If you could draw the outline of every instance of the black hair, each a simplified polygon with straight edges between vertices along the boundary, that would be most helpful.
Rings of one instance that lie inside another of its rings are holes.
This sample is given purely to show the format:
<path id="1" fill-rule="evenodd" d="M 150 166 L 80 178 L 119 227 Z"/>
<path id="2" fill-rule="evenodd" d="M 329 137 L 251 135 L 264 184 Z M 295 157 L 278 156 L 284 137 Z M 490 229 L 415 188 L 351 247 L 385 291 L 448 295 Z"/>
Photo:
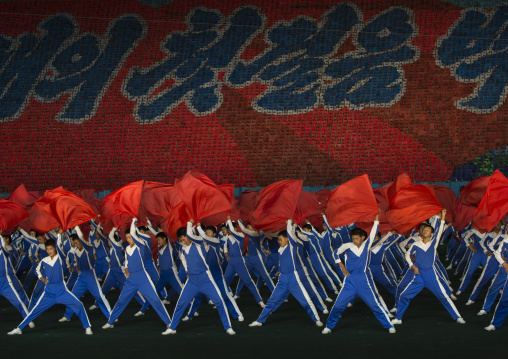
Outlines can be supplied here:
<path id="1" fill-rule="evenodd" d="M 361 237 L 366 237 L 368 236 L 366 231 L 358 227 L 351 230 L 351 236 L 357 235 Z"/>
<path id="2" fill-rule="evenodd" d="M 69 238 L 71 241 L 78 240 L 79 240 L 79 236 L 76 234 L 71 234 Z"/>
<path id="3" fill-rule="evenodd" d="M 210 226 L 206 226 L 205 231 L 207 230 L 211 230 L 215 235 L 217 231 L 215 226 L 211 225 Z"/>
<path id="4" fill-rule="evenodd" d="M 126 229 L 124 233 L 125 234 L 130 234 L 130 229 Z"/>
<path id="5" fill-rule="evenodd" d="M 137 228 L 139 229 L 137 230 L 144 231 L 148 231 L 148 228 L 145 226 L 141 226 Z"/>
<path id="6" fill-rule="evenodd" d="M 165 233 L 163 232 L 159 232 L 156 234 L 156 238 L 166 239 L 167 241 L 167 237 Z"/>
<path id="7" fill-rule="evenodd" d="M 44 237 L 44 234 L 36 232 L 35 234 L 35 238 L 42 237 Z"/>
<path id="8" fill-rule="evenodd" d="M 278 234 L 278 236 L 281 236 L 285 238 L 288 238 L 288 234 L 287 230 L 282 230 L 284 231 L 280 231 Z"/>
<path id="9" fill-rule="evenodd" d="M 176 232 L 176 237 L 179 238 L 183 236 L 186 236 L 187 230 L 185 227 L 180 227 Z"/>
<path id="10" fill-rule="evenodd" d="M 45 244 L 46 247 L 51 246 L 55 248 L 56 250 L 56 243 L 54 239 L 48 239 Z"/>
<path id="11" fill-rule="evenodd" d="M 224 224 L 222 224 L 221 226 L 221 230 L 222 228 L 226 228 L 227 230 L 227 226 Z"/>
<path id="12" fill-rule="evenodd" d="M 434 228 L 428 223 L 424 222 L 421 224 L 419 225 L 424 227 L 420 228 L 423 229 L 425 227 L 429 227 L 431 230 L 433 234 L 434 232 Z"/>
<path id="13" fill-rule="evenodd" d="M 312 225 L 311 225 L 307 223 L 308 224 L 306 224 L 301 228 L 305 230 L 308 229 L 312 231 L 313 228 Z"/>

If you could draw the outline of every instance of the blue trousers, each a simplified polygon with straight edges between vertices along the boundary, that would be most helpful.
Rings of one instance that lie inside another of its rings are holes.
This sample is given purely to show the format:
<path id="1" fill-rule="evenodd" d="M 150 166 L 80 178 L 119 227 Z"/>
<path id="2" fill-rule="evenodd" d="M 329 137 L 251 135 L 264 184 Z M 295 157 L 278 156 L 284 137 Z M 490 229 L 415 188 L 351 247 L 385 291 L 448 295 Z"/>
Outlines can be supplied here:
<path id="1" fill-rule="evenodd" d="M 29 311 L 31 311 L 37 302 L 44 291 L 45 286 L 44 282 L 41 281 L 43 280 L 38 280 L 35 287 L 31 297 L 30 299 L 29 308 L 28 306 Z"/>
<path id="2" fill-rule="evenodd" d="M 331 248 L 322 247 L 323 253 L 323 255 L 328 264 L 334 267 L 336 273 L 341 280 L 345 277 L 344 276 L 340 267 L 335 261 Z"/>
<path id="3" fill-rule="evenodd" d="M 458 291 L 465 291 L 467 287 L 470 283 L 472 279 L 473 275 L 476 270 L 481 265 L 484 269 L 487 263 L 488 255 L 482 252 L 478 251 L 473 254 L 469 262 L 469 264 L 465 273 L 461 284 Z"/>
<path id="4" fill-rule="evenodd" d="M 470 261 L 473 253 L 472 252 L 470 249 L 467 249 L 467 250 L 463 257 L 459 263 L 456 272 L 460 274 L 461 274 L 464 272 Z"/>
<path id="5" fill-rule="evenodd" d="M 454 266 L 458 265 L 464 256 L 464 255 L 468 249 L 468 247 L 466 246 L 464 241 L 462 241 L 459 246 L 452 258 L 452 265 Z"/>
<path id="6" fill-rule="evenodd" d="M 383 287 L 391 294 L 395 296 L 396 296 L 397 286 L 395 282 L 391 279 L 391 277 L 386 274 L 382 265 L 370 265 L 369 268 L 371 272 L 373 279 Z"/>
<path id="7" fill-rule="evenodd" d="M 356 297 L 359 297 L 367 304 L 383 327 L 387 329 L 393 327 L 386 311 L 379 299 L 377 294 L 368 278 L 366 273 L 361 273 L 359 274 L 352 274 L 346 277 L 342 288 L 330 312 L 326 327 L 332 329 L 336 326 L 337 322 L 349 303 L 353 302 Z"/>
<path id="8" fill-rule="evenodd" d="M 429 289 L 441 302 L 453 318 L 455 320 L 461 317 L 453 302 L 446 293 L 446 291 L 442 285 L 434 268 L 428 269 L 419 269 L 420 274 L 414 275 L 412 280 L 400 295 L 399 301 L 397 307 L 397 312 L 395 316 L 396 319 L 401 319 L 411 300 L 413 298 L 424 288 Z"/>
<path id="9" fill-rule="evenodd" d="M 23 289 L 27 294 L 30 288 L 30 287 L 34 280 L 37 280 L 37 276 L 36 271 L 37 264 L 34 262 L 27 275 L 23 283 Z"/>
<path id="10" fill-rule="evenodd" d="M 265 260 L 264 261 L 264 266 L 272 279 L 274 274 L 277 270 L 278 265 L 279 261 L 279 254 L 278 252 L 276 253 L 271 253 L 267 255 Z M 261 288 L 265 280 L 261 277 L 259 277 L 257 283 L 256 282 L 257 288 Z"/>
<path id="11" fill-rule="evenodd" d="M 489 312 L 497 297 L 499 293 L 505 286 L 507 282 L 508 276 L 504 268 L 500 267 L 493 280 L 485 299 L 484 304 L 482 309 L 487 312 Z"/>
<path id="12" fill-rule="evenodd" d="M 118 289 L 122 290 L 125 284 L 126 280 L 125 274 L 120 267 L 111 267 L 108 271 L 104 280 L 101 290 L 105 296 L 113 287 L 119 288 Z M 138 291 L 133 297 L 143 306 L 145 304 L 145 300 Z M 98 306 L 99 303 L 96 301 L 94 305 Z"/>
<path id="13" fill-rule="evenodd" d="M 257 288 L 250 275 L 248 271 L 243 257 L 237 258 L 230 258 L 224 277 L 227 286 L 229 287 L 236 273 L 244 283 L 253 295 L 257 303 L 262 302 L 262 299 Z"/>
<path id="14" fill-rule="evenodd" d="M 15 306 L 24 319 L 28 314 L 28 310 L 26 305 L 21 298 L 18 293 L 12 282 L 8 277 L 5 277 L 0 280 L 0 295 L 5 297 L 11 304 Z"/>
<path id="15" fill-rule="evenodd" d="M 66 286 L 62 283 L 56 284 L 47 284 L 44 289 L 44 291 L 37 302 L 29 313 L 17 328 L 22 330 L 27 325 L 34 320 L 47 309 L 56 304 L 62 304 L 71 308 L 73 312 L 77 314 L 83 325 L 83 328 L 87 328 L 91 327 L 89 320 L 82 302 L 67 290 Z"/>
<path id="16" fill-rule="evenodd" d="M 167 327 L 171 322 L 170 317 L 164 306 L 158 296 L 153 283 L 147 273 L 143 270 L 135 272 L 129 273 L 129 277 L 126 280 L 125 284 L 117 301 L 111 313 L 108 323 L 112 326 L 138 291 L 139 291 L 155 310 Z"/>
<path id="17" fill-rule="evenodd" d="M 338 290 L 334 283 L 333 284 L 333 279 L 329 276 L 325 269 L 320 256 L 317 252 L 313 252 L 309 254 L 309 258 L 312 265 L 314 269 L 327 287 L 334 292 L 337 292 Z M 340 281 L 337 276 L 335 276 L 337 279 L 340 285 L 341 285 Z"/>
<path id="18" fill-rule="evenodd" d="M 226 330 L 231 328 L 231 324 L 225 303 L 210 271 L 207 271 L 202 273 L 189 276 L 183 287 L 174 311 L 173 318 L 170 328 L 175 331 L 183 315 L 185 310 L 193 299 L 200 293 L 212 300 L 218 311 L 223 325 Z"/>
<path id="19" fill-rule="evenodd" d="M 494 256 L 486 258 L 488 259 L 484 268 L 481 275 L 477 281 L 469 300 L 475 301 L 482 289 L 488 282 L 492 280 L 492 279 L 500 268 L 499 264 L 495 257 Z"/>
<path id="20" fill-rule="evenodd" d="M 456 240 L 452 238 L 449 242 L 447 247 L 447 251 L 446 258 L 448 259 L 452 258 L 455 253 L 459 247 L 460 245 L 460 243 L 456 241 Z"/>
<path id="21" fill-rule="evenodd" d="M 306 268 L 308 276 L 309 280 L 310 279 L 320 296 L 324 299 L 328 298 L 328 295 L 322 283 L 319 279 L 318 275 L 315 271 L 308 257 L 304 258 L 302 258 L 303 263 Z"/>
<path id="22" fill-rule="evenodd" d="M 157 283 L 159 280 L 159 274 L 155 266 L 154 262 L 152 258 L 148 259 L 150 260 L 144 261 L 144 264 L 145 270 L 150 277 L 152 281 L 152 283 Z M 164 299 L 165 298 L 169 295 L 164 287 L 160 292 L 160 293 Z"/>
<path id="23" fill-rule="evenodd" d="M 253 254 L 249 254 L 249 255 L 245 257 L 245 261 L 247 269 L 250 273 L 255 271 L 258 275 L 258 277 L 262 278 L 267 285 L 271 292 L 273 292 L 275 285 L 272 280 L 264 264 L 260 255 Z M 243 281 L 240 278 L 236 292 L 239 297 L 240 292 L 244 285 Z"/>
<path id="24" fill-rule="evenodd" d="M 166 285 L 171 285 L 171 287 L 175 289 L 178 293 L 182 293 L 181 292 L 183 285 L 180 280 L 175 266 L 169 270 L 161 271 L 159 277 L 159 281 L 155 284 L 155 289 L 157 293 L 161 293 L 163 289 L 164 289 Z M 140 311 L 144 313 L 147 310 L 150 305 L 151 304 L 147 300 Z"/>
<path id="25" fill-rule="evenodd" d="M 500 328 L 503 324 L 506 317 L 508 313 L 508 290 L 506 290 L 506 285 L 505 285 L 502 296 L 501 297 L 495 310 L 493 318 L 491 324 L 495 326 L 496 328 Z M 500 270 L 505 271 L 506 274 L 506 272 L 504 268 L 500 268 Z"/>
<path id="26" fill-rule="evenodd" d="M 99 259 L 95 261 L 94 269 L 95 269 L 96 274 L 97 278 L 101 278 L 101 279 L 107 274 L 109 265 L 108 260 L 105 258 L 101 259 Z"/>
<path id="27" fill-rule="evenodd" d="M 68 290 L 71 292 L 78 278 L 78 276 L 77 269 L 76 271 L 75 269 L 71 272 L 66 284 Z"/>
<path id="28" fill-rule="evenodd" d="M 323 311 L 326 307 L 316 288 L 309 277 L 307 268 L 304 268 L 300 266 L 297 266 L 297 271 L 300 281 L 304 287 L 312 301 L 319 310 Z"/>
<path id="29" fill-rule="evenodd" d="M 385 251 L 385 259 L 398 274 L 402 273 L 403 268 L 397 260 L 393 254 L 390 250 Z"/>
<path id="30" fill-rule="evenodd" d="M 105 297 L 98 283 L 96 275 L 94 270 L 82 271 L 79 275 L 75 285 L 73 286 L 72 294 L 79 298 L 88 291 L 90 292 L 95 299 L 104 315 L 109 319 L 111 312 L 111 308 L 109 303 Z M 65 313 L 65 318 L 70 319 L 73 313 L 72 308 L 68 307 Z"/>
<path id="31" fill-rule="evenodd" d="M 23 273 L 31 268 L 31 262 L 28 256 L 22 256 L 18 262 L 16 268 L 16 275 L 20 280 Z"/>
<path id="32" fill-rule="evenodd" d="M 319 316 L 313 303 L 303 285 L 297 272 L 287 274 L 281 273 L 275 289 L 262 312 L 257 320 L 257 321 L 264 324 L 270 313 L 277 309 L 284 300 L 291 294 L 293 295 L 304 308 L 314 322 L 319 321 Z"/>

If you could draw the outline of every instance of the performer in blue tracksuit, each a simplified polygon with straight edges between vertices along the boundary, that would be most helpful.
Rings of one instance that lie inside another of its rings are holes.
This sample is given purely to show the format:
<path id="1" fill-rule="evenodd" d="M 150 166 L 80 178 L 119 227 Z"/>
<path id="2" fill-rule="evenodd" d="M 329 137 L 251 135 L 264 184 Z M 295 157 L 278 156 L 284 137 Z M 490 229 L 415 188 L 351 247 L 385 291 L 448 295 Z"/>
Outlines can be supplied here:
<path id="1" fill-rule="evenodd" d="M 88 291 L 90 292 L 97 302 L 104 315 L 109 319 L 111 312 L 111 308 L 108 301 L 103 294 L 98 282 L 94 267 L 94 259 L 93 252 L 94 246 L 84 238 L 79 226 L 75 226 L 76 234 L 71 235 L 71 240 L 76 248 L 75 254 L 76 262 L 75 270 L 78 272 L 78 278 L 72 290 L 72 294 L 79 298 Z M 73 312 L 71 308 L 67 308 L 64 317 L 59 320 L 61 322 L 69 321 L 72 316 Z"/>
<path id="2" fill-rule="evenodd" d="M 318 327 L 324 325 L 320 320 L 319 316 L 313 303 L 303 285 L 297 271 L 295 262 L 297 255 L 296 235 L 292 225 L 292 221 L 288 219 L 286 231 L 279 232 L 278 238 L 280 246 L 279 254 L 279 279 L 273 292 L 265 307 L 256 321 L 252 322 L 249 326 L 251 327 L 262 326 L 270 314 L 278 308 L 291 293 L 303 307 Z"/>
<path id="3" fill-rule="evenodd" d="M 138 236 L 132 235 L 136 230 L 136 219 L 133 219 L 130 230 L 126 230 L 126 237 L 128 245 L 125 251 L 125 274 L 127 278 L 125 284 L 107 322 L 102 328 L 109 329 L 114 327 L 114 323 L 137 292 L 139 291 L 155 310 L 164 323 L 169 327 L 171 320 L 169 315 L 158 296 L 154 285 L 144 267 L 144 262 L 141 251 L 145 245 L 144 241 L 140 240 Z"/>
<path id="4" fill-rule="evenodd" d="M 481 310 L 476 314 L 480 316 L 487 314 L 491 309 L 497 297 L 503 290 L 507 282 L 508 275 L 505 269 L 500 264 L 498 271 L 494 277 L 490 286 L 483 305 Z M 502 254 L 506 257 L 508 257 L 508 253 L 507 255 Z"/>
<path id="5" fill-rule="evenodd" d="M 159 293 L 164 289 L 166 285 L 169 285 L 179 293 L 181 293 L 183 285 L 178 276 L 178 271 L 174 262 L 174 256 L 172 246 L 168 242 L 167 236 L 163 232 L 159 232 L 156 236 L 159 246 L 159 251 L 158 260 L 160 272 L 159 279 L 155 286 L 156 292 Z M 134 315 L 139 316 L 144 314 L 150 305 L 149 301 L 145 303 L 139 312 Z"/>
<path id="6" fill-rule="evenodd" d="M 34 320 L 47 309 L 56 304 L 63 304 L 71 309 L 77 314 L 86 330 L 87 335 L 93 334 L 91 330 L 91 325 L 83 305 L 72 293 L 68 291 L 63 280 L 63 266 L 62 261 L 57 251 L 55 241 L 51 239 L 45 242 L 45 249 L 49 255 L 42 259 L 37 268 L 37 272 L 39 279 L 45 283 L 44 291 L 33 308 L 21 323 L 15 329 L 8 333 L 10 335 L 22 334 L 24 327 Z"/>
<path id="7" fill-rule="evenodd" d="M 94 267 L 98 280 L 102 280 L 106 274 L 108 270 L 109 266 L 109 261 L 108 252 L 109 254 L 108 240 L 102 233 L 98 228 L 97 224 L 91 219 L 90 223 L 92 230 L 90 233 L 90 242 L 93 244 L 95 256 L 94 254 L 95 262 Z"/>
<path id="8" fill-rule="evenodd" d="M 330 333 L 337 323 L 340 317 L 348 305 L 358 296 L 367 304 L 383 327 L 389 330 L 390 333 L 395 333 L 395 329 L 391 323 L 387 312 L 378 298 L 378 294 L 375 288 L 375 283 L 371 281 L 368 272 L 368 262 L 370 254 L 370 249 L 379 227 L 379 213 L 375 219 L 371 232 L 368 238 L 366 232 L 360 228 L 356 228 L 351 231 L 351 238 L 352 242 L 341 245 L 334 254 L 337 262 L 341 267 L 345 278 L 342 288 L 330 312 L 326 327 L 322 332 L 324 335 Z M 344 254 L 345 265 L 340 259 L 340 254 Z"/>
<path id="9" fill-rule="evenodd" d="M 228 286 L 226 286 L 220 262 L 219 249 L 221 246 L 220 240 L 214 236 L 216 230 L 214 226 L 210 226 L 206 227 L 206 233 L 201 227 L 198 222 L 197 228 L 199 236 L 195 233 L 191 222 L 189 222 L 187 228 L 187 237 L 199 245 L 203 244 L 199 241 L 204 241 L 204 246 L 206 258 L 206 262 L 210 270 L 212 277 L 220 292 L 227 308 L 232 317 L 241 321 L 245 320 Z M 201 302 L 203 296 L 201 293 L 192 303 L 191 307 L 187 316 L 181 320 L 184 321 L 191 319 L 195 314 Z"/>
<path id="10" fill-rule="evenodd" d="M 493 240 L 489 243 L 483 242 L 486 249 L 485 253 L 488 257 L 487 262 L 472 292 L 466 305 L 472 305 L 475 301 L 477 297 L 480 293 L 482 289 L 495 275 L 500 268 L 500 264 L 496 259 L 494 255 L 495 252 L 504 239 L 508 238 L 506 235 L 502 234 L 501 229 L 501 223 L 498 223 L 493 230 L 495 236 Z"/>
<path id="11" fill-rule="evenodd" d="M 334 251 L 332 247 L 332 239 L 335 236 L 340 236 L 336 233 L 335 233 L 329 225 L 325 214 L 322 214 L 324 222 L 323 225 L 325 228 L 325 230 L 321 236 L 320 242 L 324 257 L 330 266 L 331 264 L 334 268 L 336 273 L 341 280 L 344 277 L 340 267 L 335 261 L 333 254 Z"/>
<path id="12" fill-rule="evenodd" d="M 183 227 L 177 231 L 176 235 L 182 246 L 181 258 L 182 264 L 185 268 L 188 276 L 176 305 L 173 317 L 173 321 L 170 326 L 163 334 L 176 334 L 176 329 L 183 315 L 185 310 L 194 298 L 201 293 L 211 300 L 217 308 L 223 325 L 228 335 L 234 335 L 235 333 L 231 327 L 231 323 L 229 317 L 224 301 L 207 264 L 203 240 L 194 242 L 187 237 L 187 229 Z"/>
<path id="13" fill-rule="evenodd" d="M 472 279 L 474 273 L 480 265 L 485 268 L 489 257 L 487 254 L 486 242 L 490 242 L 493 238 L 494 234 L 488 233 L 480 234 L 476 229 L 472 229 L 473 233 L 469 238 L 469 248 L 472 253 L 472 255 L 467 266 L 460 286 L 455 295 L 459 295 L 466 290 Z"/>
<path id="14" fill-rule="evenodd" d="M 396 296 L 397 283 L 393 281 L 391 276 L 387 275 L 384 269 L 383 264 L 385 255 L 385 251 L 398 240 L 399 236 L 388 232 L 386 235 L 374 242 L 370 249 L 371 253 L 370 254 L 369 269 L 374 280 L 382 286 L 393 295 Z"/>
<path id="15" fill-rule="evenodd" d="M 420 233 L 422 240 L 414 243 L 406 253 L 406 259 L 408 264 L 415 274 L 412 280 L 400 295 L 399 301 L 397 305 L 397 311 L 395 317 L 392 321 L 392 324 L 401 324 L 403 315 L 409 304 L 410 300 L 416 296 L 423 288 L 428 288 L 442 303 L 457 323 L 464 324 L 465 322 L 459 313 L 452 300 L 447 294 L 439 279 L 434 265 L 436 260 L 437 253 L 436 251 L 439 244 L 439 239 L 442 233 L 444 225 L 444 220 L 446 213 L 446 208 L 441 213 L 441 219 L 436 221 L 438 228 L 436 233 L 430 224 L 424 223 L 424 227 Z M 415 257 L 415 262 L 413 263 L 411 256 Z"/>
<path id="16" fill-rule="evenodd" d="M 224 277 L 227 286 L 230 286 L 236 273 L 237 274 L 253 295 L 259 305 L 264 308 L 265 305 L 254 282 L 253 281 L 247 269 L 243 256 L 243 246 L 245 238 L 243 234 L 236 231 L 228 215 L 227 225 L 229 232 L 225 247 L 226 256 L 228 263 Z M 226 249 L 228 245 L 230 249 Z"/>
<path id="17" fill-rule="evenodd" d="M 15 306 L 24 319 L 28 314 L 28 308 L 27 310 L 28 301 L 25 294 L 24 300 L 19 294 L 18 291 L 14 285 L 14 280 L 17 281 L 17 277 L 15 277 L 13 268 L 6 253 L 5 249 L 7 245 L 1 237 L 1 230 L 0 233 L 0 296 L 4 296 L 9 302 Z M 33 328 L 35 326 L 32 322 L 29 327 Z"/>
<path id="18" fill-rule="evenodd" d="M 506 286 L 506 280 L 505 282 L 503 292 L 494 313 L 494 315 L 490 325 L 484 328 L 484 329 L 488 331 L 492 331 L 502 326 L 506 317 L 508 313 L 508 289 Z M 501 266 L 500 271 L 504 270 L 508 274 L 508 239 L 504 239 L 500 244 L 498 249 L 496 250 L 495 255 L 496 260 L 500 263 Z"/>

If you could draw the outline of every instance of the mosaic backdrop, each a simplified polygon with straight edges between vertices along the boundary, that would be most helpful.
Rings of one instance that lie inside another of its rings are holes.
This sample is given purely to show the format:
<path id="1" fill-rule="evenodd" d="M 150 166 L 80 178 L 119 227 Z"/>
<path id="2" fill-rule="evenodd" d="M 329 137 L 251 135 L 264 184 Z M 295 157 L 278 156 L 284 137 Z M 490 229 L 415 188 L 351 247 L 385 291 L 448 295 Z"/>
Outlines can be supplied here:
<path id="1" fill-rule="evenodd" d="M 218 183 L 231 183 L 240 186 L 263 186 L 286 178 L 302 178 L 306 186 L 333 186 L 366 172 L 374 183 L 386 183 L 406 171 L 415 182 L 467 181 L 497 169 L 508 172 L 507 86 L 508 82 L 508 6 L 490 2 L 436 0 L 362 1 L 266 0 L 138 1 L 0 1 L 0 192 L 9 192 L 22 182 L 31 191 L 64 185 L 68 188 L 114 189 L 140 179 L 170 183 L 192 168 L 201 171 Z"/>

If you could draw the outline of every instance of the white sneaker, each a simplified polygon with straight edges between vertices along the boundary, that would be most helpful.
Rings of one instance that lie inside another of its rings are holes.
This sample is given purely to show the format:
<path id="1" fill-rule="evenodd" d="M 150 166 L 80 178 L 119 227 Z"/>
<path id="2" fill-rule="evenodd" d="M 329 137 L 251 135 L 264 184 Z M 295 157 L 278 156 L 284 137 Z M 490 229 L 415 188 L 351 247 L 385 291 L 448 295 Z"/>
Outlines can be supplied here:
<path id="1" fill-rule="evenodd" d="M 331 333 L 331 330 L 329 328 L 325 327 L 322 331 L 321 333 L 323 334 L 327 334 Z"/>
<path id="2" fill-rule="evenodd" d="M 57 321 L 62 322 L 67 322 L 71 320 L 65 317 L 63 317 L 61 318 Z"/>
<path id="3" fill-rule="evenodd" d="M 232 328 L 228 328 L 230 329 L 227 329 L 226 333 L 230 335 L 235 335 L 236 333 Z"/>
<path id="4" fill-rule="evenodd" d="M 107 323 L 101 327 L 103 328 L 101 329 L 110 329 L 114 328 L 114 325 L 109 325 L 111 324 Z"/>
<path id="5" fill-rule="evenodd" d="M 452 264 L 450 264 L 447 268 L 446 266 L 446 270 L 451 270 L 452 268 Z"/>
<path id="6" fill-rule="evenodd" d="M 490 325 L 484 328 L 484 330 L 489 331 L 493 331 L 497 328 L 491 324 Z"/>
<path id="7" fill-rule="evenodd" d="M 161 301 L 163 302 L 162 303 L 165 305 L 169 305 L 170 303 L 171 302 L 165 299 Z"/>
<path id="8" fill-rule="evenodd" d="M 464 319 L 460 317 L 461 318 L 459 318 L 455 321 L 460 324 L 466 324 L 465 320 Z"/>
<path id="9" fill-rule="evenodd" d="M 21 335 L 22 333 L 22 332 L 19 328 L 15 328 L 15 329 L 7 333 L 9 335 Z"/>
<path id="10" fill-rule="evenodd" d="M 315 325 L 319 327 L 322 327 L 323 325 L 323 323 L 319 320 L 315 322 Z"/>
<path id="11" fill-rule="evenodd" d="M 91 327 L 87 328 L 86 327 L 85 334 L 88 335 L 93 335 L 93 331 L 92 333 Z"/>
<path id="12" fill-rule="evenodd" d="M 190 320 L 193 319 L 188 316 L 184 316 L 186 317 L 183 317 L 181 321 L 185 322 Z"/>
<path id="13" fill-rule="evenodd" d="M 249 327 L 259 327 L 263 325 L 264 324 L 257 321 L 252 322 L 250 325 L 249 323 Z"/>
<path id="14" fill-rule="evenodd" d="M 163 333 L 162 331 L 162 335 L 175 334 L 176 334 L 176 330 L 173 330 L 168 327 Z"/>
<path id="15" fill-rule="evenodd" d="M 388 313 L 388 317 L 389 319 L 393 319 L 394 317 L 394 315 L 390 313 Z"/>
<path id="16" fill-rule="evenodd" d="M 195 317 L 199 317 L 199 313 L 197 312 L 195 313 L 194 314 Z"/>
<path id="17" fill-rule="evenodd" d="M 474 304 L 474 301 L 470 300 L 469 299 L 466 303 L 467 306 Z"/>
<path id="18" fill-rule="evenodd" d="M 258 303 L 261 307 L 262 308 L 264 309 L 266 305 L 264 305 L 266 304 L 262 301 Z"/>
<path id="19" fill-rule="evenodd" d="M 333 302 L 333 300 L 332 299 L 327 297 L 325 300 L 327 302 Z"/>
<path id="20" fill-rule="evenodd" d="M 483 310 L 481 310 L 476 314 L 479 316 L 485 315 L 488 313 L 486 311 L 482 309 Z"/>
<path id="21" fill-rule="evenodd" d="M 236 299 L 240 298 L 240 296 L 235 295 L 234 294 L 233 299 L 237 300 Z"/>
<path id="22" fill-rule="evenodd" d="M 328 309 L 324 309 L 322 313 L 325 314 L 329 314 L 329 313 Z"/>
<path id="23" fill-rule="evenodd" d="M 209 300 L 208 303 L 210 305 L 214 305 L 213 301 L 211 300 Z"/>
<path id="24" fill-rule="evenodd" d="M 29 325 L 29 327 L 33 329 L 34 327 L 35 329 L 35 325 L 34 322 L 30 322 Z"/>
<path id="25" fill-rule="evenodd" d="M 340 293 L 338 292 L 340 291 L 336 290 L 333 292 L 337 295 Z"/>
<path id="26" fill-rule="evenodd" d="M 457 300 L 457 297 L 453 294 L 452 294 L 448 297 L 451 297 L 449 298 L 455 301 Z"/>
<path id="27" fill-rule="evenodd" d="M 140 311 L 139 311 L 133 315 L 136 317 L 137 317 L 145 315 L 145 313 Z"/>
<path id="28" fill-rule="evenodd" d="M 89 310 L 92 311 L 98 308 L 98 306 L 94 305 L 93 305 L 89 307 Z"/>
<path id="29" fill-rule="evenodd" d="M 395 307 L 391 309 L 390 312 L 391 313 L 396 313 L 397 312 L 397 308 Z"/>
<path id="30" fill-rule="evenodd" d="M 243 322 L 244 321 L 244 317 L 241 315 L 237 318 L 239 322 Z"/>
<path id="31" fill-rule="evenodd" d="M 349 308 L 353 306 L 353 304 L 352 303 L 348 303 L 347 307 Z"/>
<path id="32" fill-rule="evenodd" d="M 457 297 L 458 296 L 462 294 L 462 292 L 460 290 L 456 292 Z"/>
<path id="33" fill-rule="evenodd" d="M 389 333 L 392 334 L 396 333 L 396 331 L 394 327 L 390 327 L 392 328 L 389 328 Z"/>
<path id="34" fill-rule="evenodd" d="M 392 321 L 391 319 L 391 324 L 394 325 L 402 324 L 402 321 L 399 319 L 393 319 Z"/>

